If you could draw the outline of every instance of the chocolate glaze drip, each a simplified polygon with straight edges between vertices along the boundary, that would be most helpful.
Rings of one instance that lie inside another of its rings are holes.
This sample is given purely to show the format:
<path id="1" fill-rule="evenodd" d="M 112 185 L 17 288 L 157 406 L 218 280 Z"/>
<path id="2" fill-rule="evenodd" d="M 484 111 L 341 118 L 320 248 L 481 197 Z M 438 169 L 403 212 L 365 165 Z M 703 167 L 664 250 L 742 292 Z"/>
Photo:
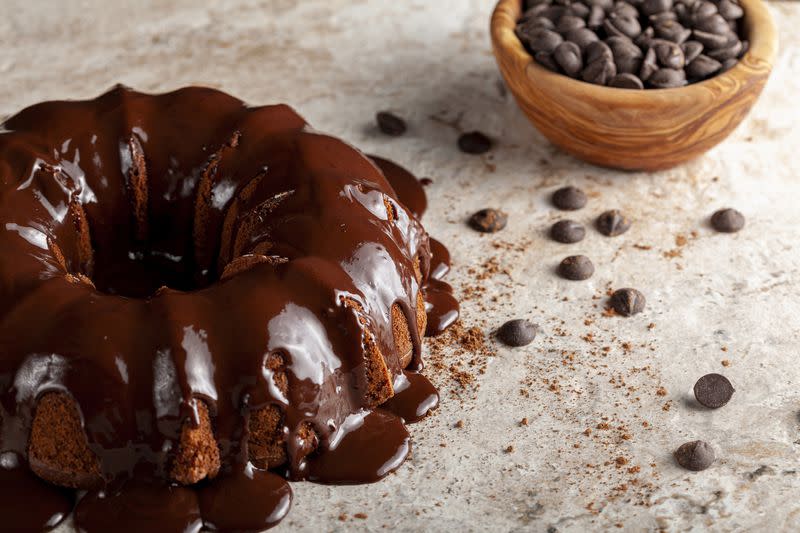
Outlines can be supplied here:
<path id="1" fill-rule="evenodd" d="M 192 87 L 153 97 L 120 86 L 93 101 L 38 103 L 6 121 L 0 133 L 0 451 L 18 460 L 0 464 L 0 513 L 20 530 L 40 530 L 56 525 L 70 509 L 73 495 L 37 480 L 24 461 L 38 401 L 49 392 L 66 393 L 77 408 L 91 452 L 97 457 L 100 487 L 87 493 L 76 506 L 76 522 L 83 531 L 131 530 L 194 531 L 204 526 L 221 530 L 260 530 L 275 524 L 288 512 L 292 492 L 282 477 L 248 464 L 248 414 L 268 406 L 280 407 L 288 457 L 285 476 L 328 483 L 374 482 L 400 466 L 411 448 L 404 422 L 418 419 L 437 405 L 436 391 L 422 375 L 421 343 L 415 309 L 419 293 L 425 295 L 429 332 L 438 333 L 459 315 L 449 286 L 440 280 L 448 268 L 445 248 L 430 241 L 418 220 L 427 204 L 418 180 L 399 166 L 377 157 L 372 161 L 338 139 L 315 132 L 287 106 L 250 107 L 219 91 Z M 201 403 L 208 406 L 222 466 L 218 477 L 189 488 L 170 484 L 170 468 L 185 425 L 200 427 Z M 408 324 L 413 355 L 406 370 L 396 347 L 390 310 L 398 305 Z M 282 360 L 287 386 L 282 391 L 270 360 Z M 302 439 L 310 426 L 317 443 L 311 450 Z M 17 506 L 20 498 L 37 499 L 36 508 Z M 376 406 L 394 395 L 384 410 Z"/>

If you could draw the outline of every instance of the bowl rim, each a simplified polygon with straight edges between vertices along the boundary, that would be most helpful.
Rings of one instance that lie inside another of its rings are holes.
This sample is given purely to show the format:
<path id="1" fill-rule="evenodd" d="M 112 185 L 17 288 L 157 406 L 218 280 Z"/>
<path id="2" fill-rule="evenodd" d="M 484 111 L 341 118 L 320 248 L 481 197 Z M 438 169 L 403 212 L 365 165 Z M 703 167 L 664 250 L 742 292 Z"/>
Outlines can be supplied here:
<path id="1" fill-rule="evenodd" d="M 555 84 L 568 93 L 581 93 L 585 95 L 586 90 L 592 91 L 595 98 L 601 98 L 613 104 L 627 107 L 645 103 L 652 104 L 654 100 L 669 96 L 678 96 L 689 98 L 707 96 L 709 87 L 718 90 L 720 86 L 736 88 L 741 85 L 735 80 L 749 75 L 744 63 L 766 63 L 771 68 L 774 64 L 778 49 L 778 42 L 776 26 L 767 6 L 763 0 L 740 0 L 740 4 L 745 12 L 745 30 L 749 44 L 748 50 L 734 67 L 723 73 L 699 82 L 675 88 L 634 90 L 597 85 L 575 79 L 561 73 L 551 71 L 538 64 L 524 47 L 514 31 L 519 16 L 522 12 L 522 4 L 524 0 L 499 0 L 492 14 L 490 29 L 496 56 L 505 55 L 511 58 L 517 68 L 521 67 L 528 78 L 538 77 L 541 83 Z M 516 13 L 516 17 L 509 16 Z"/>

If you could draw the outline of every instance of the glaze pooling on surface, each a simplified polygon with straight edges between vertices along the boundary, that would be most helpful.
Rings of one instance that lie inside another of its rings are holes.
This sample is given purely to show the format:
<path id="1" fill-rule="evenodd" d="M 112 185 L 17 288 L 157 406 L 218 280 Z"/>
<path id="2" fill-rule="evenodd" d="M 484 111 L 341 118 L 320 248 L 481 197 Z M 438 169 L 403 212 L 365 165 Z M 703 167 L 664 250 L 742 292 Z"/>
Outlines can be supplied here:
<path id="1" fill-rule="evenodd" d="M 431 255 L 428 237 L 418 220 L 426 206 L 423 190 L 410 173 L 388 161 L 368 158 L 340 140 L 315 132 L 287 106 L 249 107 L 234 98 L 213 89 L 187 88 L 154 97 L 119 87 L 92 101 L 38 103 L 6 121 L 0 139 L 0 436 L 2 451 L 27 458 L 29 435 L 38 400 L 50 392 L 67 393 L 77 407 L 90 450 L 98 459 L 99 486 L 80 501 L 75 519 L 87 531 L 102 530 L 120 506 L 115 499 L 137 506 L 137 498 L 163 502 L 174 529 L 192 529 L 204 519 L 219 529 L 259 529 L 276 523 L 287 512 L 292 493 L 280 476 L 248 466 L 248 414 L 272 404 L 281 407 L 288 459 L 285 468 L 288 477 L 340 483 L 376 481 L 398 467 L 408 453 L 411 441 L 399 415 L 376 407 L 394 394 L 395 384 L 425 407 L 404 407 L 403 413 L 433 409 L 430 383 L 416 372 L 422 368 L 417 302 L 421 293 L 441 294 L 440 281 L 429 277 Z M 218 477 L 199 490 L 165 486 L 185 423 L 198 427 L 207 404 L 222 465 Z M 394 344 L 391 310 L 398 305 L 407 323 L 413 352 L 407 371 Z M 223 511 L 231 493 L 256 496 L 262 512 L 249 513 L 250 526 Z M 282 391 L 269 360 L 280 356 L 288 385 Z M 318 441 L 311 449 L 300 435 L 309 427 Z M 145 490 L 160 483 L 159 498 Z M 382 359 L 369 359 L 376 348 Z"/>

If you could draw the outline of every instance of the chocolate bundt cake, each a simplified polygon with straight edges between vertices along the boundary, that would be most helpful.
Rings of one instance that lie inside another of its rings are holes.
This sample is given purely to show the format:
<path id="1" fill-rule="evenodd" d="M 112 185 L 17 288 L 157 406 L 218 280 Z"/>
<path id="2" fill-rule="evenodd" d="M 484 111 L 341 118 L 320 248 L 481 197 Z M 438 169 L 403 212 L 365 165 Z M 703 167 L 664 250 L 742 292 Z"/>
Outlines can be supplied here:
<path id="1" fill-rule="evenodd" d="M 216 90 L 192 87 L 160 95 L 149 95 L 118 87 L 92 101 L 49 102 L 31 106 L 6 121 L 0 132 L 0 449 L 50 483 L 80 489 L 103 489 L 131 479 L 187 485 L 224 475 L 240 466 L 277 470 L 291 478 L 333 482 L 370 481 L 384 476 L 404 458 L 388 469 L 374 448 L 360 457 L 334 457 L 351 431 L 372 431 L 364 442 L 392 435 L 384 454 L 389 460 L 408 439 L 397 411 L 377 408 L 403 391 L 414 389 L 416 397 L 436 395 L 429 383 L 420 386 L 421 339 L 426 329 L 425 289 L 431 266 L 430 242 L 415 213 L 401 201 L 403 183 L 390 183 L 388 162 L 374 161 L 338 139 L 314 131 L 288 106 L 248 107 L 239 100 Z M 373 454 L 380 471 L 368 473 L 360 463 Z"/>

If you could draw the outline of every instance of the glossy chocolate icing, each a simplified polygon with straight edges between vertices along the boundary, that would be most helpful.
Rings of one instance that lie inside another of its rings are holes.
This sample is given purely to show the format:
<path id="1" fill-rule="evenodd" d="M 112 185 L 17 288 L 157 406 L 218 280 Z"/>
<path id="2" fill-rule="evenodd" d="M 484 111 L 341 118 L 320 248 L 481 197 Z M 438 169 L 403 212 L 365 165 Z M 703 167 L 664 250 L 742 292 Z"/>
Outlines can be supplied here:
<path id="1" fill-rule="evenodd" d="M 288 106 L 251 107 L 219 91 L 195 87 L 153 96 L 118 87 L 94 100 L 42 103 L 23 110 L 0 128 L 0 418 L 0 512 L 21 530 L 42 530 L 57 524 L 71 509 L 73 494 L 38 480 L 26 468 L 27 444 L 37 400 L 50 391 L 66 392 L 78 407 L 91 451 L 98 457 L 104 486 L 83 496 L 75 512 L 77 525 L 85 531 L 106 531 L 126 513 L 137 516 L 127 530 L 194 531 L 202 526 L 222 530 L 260 530 L 275 524 L 288 512 L 292 492 L 282 477 L 247 463 L 247 412 L 276 404 L 283 410 L 288 456 L 285 476 L 328 483 L 374 482 L 400 466 L 411 446 L 403 421 L 416 421 L 439 402 L 435 390 L 424 377 L 415 307 L 419 290 L 427 300 L 429 332 L 437 333 L 457 318 L 457 303 L 442 278 L 449 260 L 441 243 L 431 244 L 419 221 L 426 205 L 424 192 L 414 176 L 388 160 L 370 159 L 338 139 L 315 132 Z M 189 488 L 170 485 L 167 473 L 185 419 L 198 423 L 198 400 L 208 403 L 223 465 L 217 478 Z M 383 354 L 396 396 L 380 409 L 371 404 L 365 366 L 365 336 L 370 336 Z M 394 347 L 389 309 L 398 303 L 410 327 L 413 361 L 405 370 Z M 277 352 L 286 359 L 288 394 L 280 392 L 265 361 Z M 321 441 L 311 456 L 298 442 L 298 429 L 309 422 Z M 40 502 L 34 510 L 15 507 L 21 493 Z M 270 259 L 232 268 L 251 255 Z"/>

